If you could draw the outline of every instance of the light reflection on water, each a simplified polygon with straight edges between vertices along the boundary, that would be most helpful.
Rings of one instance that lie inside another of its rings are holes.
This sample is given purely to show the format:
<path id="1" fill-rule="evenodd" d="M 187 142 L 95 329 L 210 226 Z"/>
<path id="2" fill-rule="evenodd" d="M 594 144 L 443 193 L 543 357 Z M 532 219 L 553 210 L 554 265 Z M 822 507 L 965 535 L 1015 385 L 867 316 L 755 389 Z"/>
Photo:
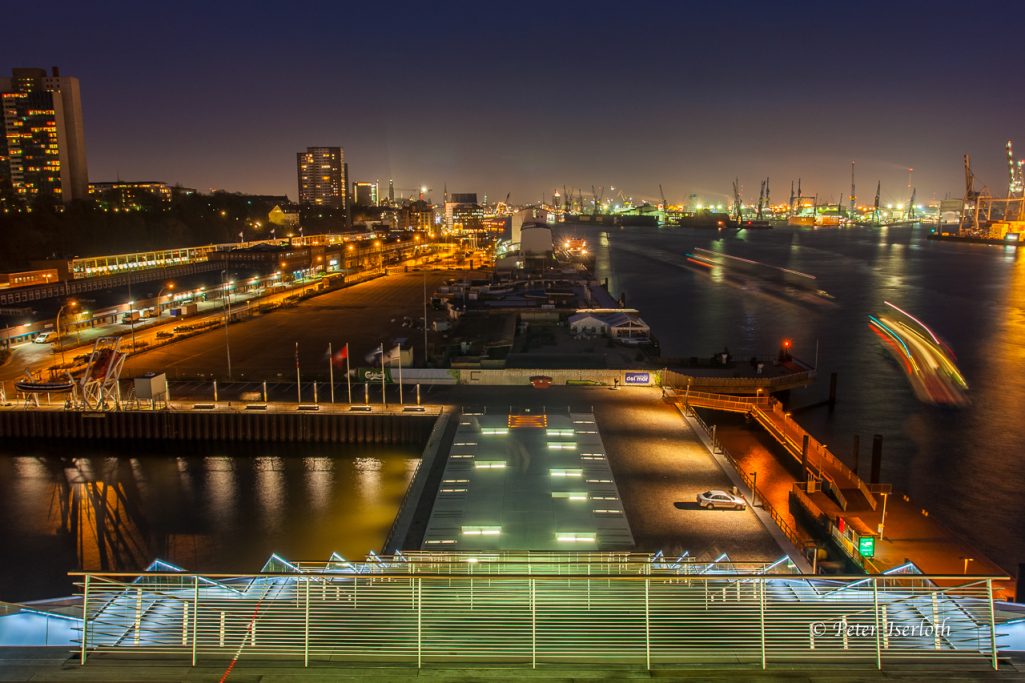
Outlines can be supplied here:
<path id="1" fill-rule="evenodd" d="M 1020 466 L 1025 430 L 1019 407 L 1025 404 L 1025 250 L 931 242 L 922 227 L 885 229 L 744 231 L 721 239 L 712 231 L 639 228 L 609 231 L 608 245 L 598 242 L 596 277 L 611 279 L 614 297 L 624 290 L 658 337 L 664 356 L 705 358 L 727 344 L 736 359 L 773 356 L 782 337 L 793 338 L 796 356 L 811 361 L 818 346 L 821 372 L 812 388 L 794 393 L 793 404 L 798 407 L 826 398 L 830 371 L 839 372 L 838 407 L 833 414 L 821 408 L 800 413 L 800 421 L 850 463 L 853 434 L 860 434 L 862 474 L 867 475 L 868 447 L 875 432 L 884 435 L 883 477 L 1010 571 L 1025 558 L 1025 469 Z M 888 299 L 922 319 L 950 343 L 971 388 L 969 407 L 954 409 L 919 404 L 901 371 L 866 327 L 867 315 L 879 308 Z M 697 246 L 817 275 L 819 287 L 836 296 L 835 306 L 815 306 L 783 296 L 766 296 L 711 279 L 710 274 L 686 267 L 683 255 Z M 587 239 L 592 228 L 571 229 Z"/>
<path id="2" fill-rule="evenodd" d="M 413 447 L 351 447 L 264 445 L 254 448 L 211 447 L 209 452 L 153 451 L 145 455 L 115 447 L 77 451 L 80 457 L 68 457 L 66 446 L 4 444 L 0 453 L 0 558 L 0 599 L 24 600 L 67 594 L 72 590 L 66 572 L 73 569 L 139 569 L 157 557 L 185 567 L 214 571 L 258 571 L 272 551 L 301 561 L 325 559 L 334 551 L 348 557 L 360 557 L 381 547 L 419 458 Z"/>

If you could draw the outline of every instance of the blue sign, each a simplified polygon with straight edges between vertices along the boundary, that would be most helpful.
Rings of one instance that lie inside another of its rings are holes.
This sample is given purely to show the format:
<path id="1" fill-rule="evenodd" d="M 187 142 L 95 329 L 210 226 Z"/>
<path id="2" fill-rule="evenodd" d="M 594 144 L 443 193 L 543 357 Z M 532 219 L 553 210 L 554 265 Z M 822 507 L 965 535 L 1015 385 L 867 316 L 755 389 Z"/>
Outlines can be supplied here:
<path id="1" fill-rule="evenodd" d="M 626 372 L 624 375 L 624 384 L 629 385 L 650 385 L 651 381 L 650 372 Z"/>

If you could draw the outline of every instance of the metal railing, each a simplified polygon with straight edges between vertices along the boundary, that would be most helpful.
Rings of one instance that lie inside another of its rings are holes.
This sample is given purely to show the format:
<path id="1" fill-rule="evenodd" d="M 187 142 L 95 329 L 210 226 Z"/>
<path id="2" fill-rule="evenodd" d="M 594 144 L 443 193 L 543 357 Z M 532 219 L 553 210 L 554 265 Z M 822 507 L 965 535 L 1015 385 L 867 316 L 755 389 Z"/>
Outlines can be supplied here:
<path id="1" fill-rule="evenodd" d="M 687 405 L 688 415 L 695 420 L 709 438 L 715 451 L 722 454 L 751 492 L 753 496 L 770 517 L 787 539 L 797 548 L 803 552 L 813 544 L 799 534 L 795 528 L 790 524 L 789 519 L 776 509 L 756 486 L 753 477 L 740 466 L 739 462 L 729 450 L 719 441 L 717 436 L 697 413 Z"/>
<path id="2" fill-rule="evenodd" d="M 406 663 L 412 666 L 459 663 L 632 665 L 648 669 L 694 662 L 761 665 L 824 661 L 874 665 L 921 660 L 938 663 L 955 659 L 996 668 L 998 650 L 992 601 L 992 577 L 891 575 L 822 577 L 773 573 L 790 565 L 654 561 L 645 555 L 555 553 L 515 557 L 493 554 L 426 554 L 376 558 L 373 563 L 282 563 L 286 571 L 250 575 L 82 573 L 84 630 L 80 648 L 82 664 L 93 653 L 116 652 L 122 655 L 178 655 L 194 663 L 203 658 L 293 658 L 309 666 L 311 660 Z"/>

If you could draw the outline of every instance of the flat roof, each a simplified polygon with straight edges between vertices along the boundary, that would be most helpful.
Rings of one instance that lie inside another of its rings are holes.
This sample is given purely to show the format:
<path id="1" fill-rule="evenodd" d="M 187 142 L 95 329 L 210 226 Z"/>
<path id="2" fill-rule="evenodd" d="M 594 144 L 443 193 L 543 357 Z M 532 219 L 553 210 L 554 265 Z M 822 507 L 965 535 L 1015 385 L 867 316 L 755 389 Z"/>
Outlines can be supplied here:
<path id="1" fill-rule="evenodd" d="M 461 414 L 421 548 L 425 550 L 629 550 L 635 545 L 594 416 L 590 413 L 523 413 L 507 414 Z"/>

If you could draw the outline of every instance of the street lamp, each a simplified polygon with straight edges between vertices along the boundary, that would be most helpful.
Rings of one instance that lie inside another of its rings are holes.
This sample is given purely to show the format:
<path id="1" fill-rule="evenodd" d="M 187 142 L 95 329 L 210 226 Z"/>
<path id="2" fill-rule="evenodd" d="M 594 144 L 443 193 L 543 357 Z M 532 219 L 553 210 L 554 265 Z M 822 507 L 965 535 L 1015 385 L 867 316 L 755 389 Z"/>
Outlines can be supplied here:
<path id="1" fill-rule="evenodd" d="M 165 290 L 173 291 L 175 287 L 175 283 L 171 282 L 167 282 L 165 286 L 161 288 L 156 299 L 157 309 L 157 318 L 161 315 L 162 311 L 161 306 L 161 298 Z"/>
<path id="2" fill-rule="evenodd" d="M 229 323 L 231 314 L 230 307 L 231 302 L 230 297 L 230 290 L 225 282 L 227 271 L 222 269 L 221 274 L 222 290 L 226 297 L 226 311 L 224 327 L 225 329 L 225 336 L 227 367 L 228 381 L 232 379 L 231 359 L 230 352 Z"/>
<path id="3" fill-rule="evenodd" d="M 77 306 L 77 302 L 73 300 L 69 300 L 63 305 L 62 305 L 58 311 L 56 318 L 56 323 L 57 341 L 61 356 L 61 365 L 63 366 L 65 363 L 64 346 L 63 339 L 61 335 L 60 322 L 61 315 L 66 308 L 69 307 L 73 308 Z"/>
<path id="4" fill-rule="evenodd" d="M 132 351 L 135 352 L 136 342 L 135 334 L 134 329 L 135 315 L 134 306 L 134 300 L 131 300 L 128 302 L 129 306 L 129 311 L 128 311 L 130 322 L 132 341 Z"/>
<path id="5" fill-rule="evenodd" d="M 880 540 L 884 540 L 884 532 L 887 510 L 887 506 L 888 498 L 889 494 L 885 492 L 880 492 L 884 499 L 880 523 L 878 527 L 878 531 Z"/>

